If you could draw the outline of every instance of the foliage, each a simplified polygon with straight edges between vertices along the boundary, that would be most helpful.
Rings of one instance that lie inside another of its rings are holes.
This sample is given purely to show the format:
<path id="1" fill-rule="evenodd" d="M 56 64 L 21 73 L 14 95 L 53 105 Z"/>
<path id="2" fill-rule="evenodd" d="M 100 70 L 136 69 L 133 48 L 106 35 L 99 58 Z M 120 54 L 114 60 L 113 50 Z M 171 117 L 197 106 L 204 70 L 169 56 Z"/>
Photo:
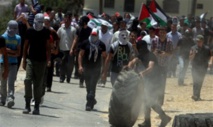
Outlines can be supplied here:
<path id="1" fill-rule="evenodd" d="M 71 11 L 74 15 L 74 13 L 77 14 L 81 14 L 83 9 L 83 1 L 85 0 L 39 0 L 39 3 L 45 6 L 46 7 L 52 7 L 55 11 L 56 9 L 56 12 L 59 7 L 63 9 L 64 12 L 69 11 Z M 15 7 L 16 4 L 18 4 L 17 0 L 13 0 L 10 7 L 9 5 L 5 10 L 1 16 L 0 21 L 0 34 L 3 34 L 5 32 L 7 25 L 8 21 L 12 19 L 13 19 L 13 11 Z"/>
<path id="2" fill-rule="evenodd" d="M 6 8 L 1 16 L 0 21 L 0 25 L 1 23 L 0 28 L 0 34 L 2 35 L 5 31 L 7 27 L 7 23 L 11 20 L 13 19 L 13 10 L 16 4 L 17 4 L 16 0 L 13 0 L 11 4 L 11 6 L 9 6 Z"/>
<path id="3" fill-rule="evenodd" d="M 40 0 L 40 3 L 44 5 L 46 7 L 51 7 L 55 10 L 57 10 L 58 7 L 59 9 L 59 7 L 63 9 L 64 12 L 69 11 L 73 12 L 74 13 L 82 13 L 83 7 L 83 1 L 85 0 Z"/>

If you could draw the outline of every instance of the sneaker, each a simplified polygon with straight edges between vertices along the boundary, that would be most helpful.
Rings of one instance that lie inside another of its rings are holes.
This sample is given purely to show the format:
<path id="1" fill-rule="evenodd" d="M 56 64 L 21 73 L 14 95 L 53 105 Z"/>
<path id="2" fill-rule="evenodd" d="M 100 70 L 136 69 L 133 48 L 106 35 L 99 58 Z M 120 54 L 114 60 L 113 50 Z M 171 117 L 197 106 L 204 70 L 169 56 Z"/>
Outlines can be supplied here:
<path id="1" fill-rule="evenodd" d="M 102 87 L 100 86 L 103 84 L 99 83 L 97 85 L 98 87 Z"/>
<path id="2" fill-rule="evenodd" d="M 64 80 L 60 79 L 59 83 L 60 81 L 60 83 L 64 83 Z"/>
<path id="3" fill-rule="evenodd" d="M 167 124 L 171 121 L 171 117 L 170 117 L 166 115 L 167 116 L 163 117 L 161 123 L 159 127 L 166 127 Z"/>
<path id="4" fill-rule="evenodd" d="M 70 83 L 70 78 L 66 80 L 68 84 L 69 83 Z"/>
<path id="5" fill-rule="evenodd" d="M 0 102 L 0 106 L 4 106 L 5 104 L 5 102 Z"/>
<path id="6" fill-rule="evenodd" d="M 85 110 L 87 111 L 91 111 L 93 109 L 89 106 L 88 107 L 87 105 Z"/>
<path id="7" fill-rule="evenodd" d="M 7 105 L 8 108 L 12 108 L 15 104 L 16 103 L 12 100 L 8 102 Z"/>
<path id="8" fill-rule="evenodd" d="M 34 115 L 39 115 L 40 113 L 39 109 L 37 109 L 35 108 L 32 113 Z"/>
<path id="9" fill-rule="evenodd" d="M 201 101 L 202 99 L 201 98 L 196 96 L 192 96 L 191 98 L 195 101 Z"/>
<path id="10" fill-rule="evenodd" d="M 84 88 L 83 83 L 80 83 L 79 86 L 80 88 Z"/>
<path id="11" fill-rule="evenodd" d="M 29 114 L 31 112 L 31 108 L 29 107 L 25 107 L 24 111 L 23 109 L 23 114 Z"/>
<path id="12" fill-rule="evenodd" d="M 97 103 L 96 99 L 93 100 L 95 101 L 93 101 L 91 106 L 91 110 L 95 107 L 93 106 L 97 104 Z"/>
<path id="13" fill-rule="evenodd" d="M 51 88 L 48 87 L 47 90 L 47 92 L 51 92 Z"/>
<path id="14" fill-rule="evenodd" d="M 105 84 L 103 83 L 99 86 L 104 87 L 105 87 Z"/>

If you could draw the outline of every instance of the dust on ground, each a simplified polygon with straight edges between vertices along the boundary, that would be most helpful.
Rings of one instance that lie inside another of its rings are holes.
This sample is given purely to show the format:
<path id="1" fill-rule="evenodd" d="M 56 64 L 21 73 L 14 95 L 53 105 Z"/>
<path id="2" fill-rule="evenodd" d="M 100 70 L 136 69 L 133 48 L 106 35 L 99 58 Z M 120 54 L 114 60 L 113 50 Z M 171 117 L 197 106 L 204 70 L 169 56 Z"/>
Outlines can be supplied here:
<path id="1" fill-rule="evenodd" d="M 193 88 L 192 81 L 192 77 L 189 69 L 187 73 L 185 80 L 184 86 L 178 86 L 178 78 L 167 78 L 167 82 L 166 86 L 165 97 L 163 108 L 167 115 L 168 115 L 173 118 L 167 126 L 168 127 L 172 127 L 173 120 L 175 115 L 190 113 L 213 113 L 213 74 L 206 74 L 206 75 L 201 92 L 201 97 L 202 101 L 194 101 L 191 99 Z M 160 120 L 157 113 L 156 113 L 152 110 L 151 118 L 152 123 L 152 127 L 156 127 L 160 124 Z M 143 122 L 143 114 L 141 113 L 134 127 L 138 126 L 138 124 Z"/>

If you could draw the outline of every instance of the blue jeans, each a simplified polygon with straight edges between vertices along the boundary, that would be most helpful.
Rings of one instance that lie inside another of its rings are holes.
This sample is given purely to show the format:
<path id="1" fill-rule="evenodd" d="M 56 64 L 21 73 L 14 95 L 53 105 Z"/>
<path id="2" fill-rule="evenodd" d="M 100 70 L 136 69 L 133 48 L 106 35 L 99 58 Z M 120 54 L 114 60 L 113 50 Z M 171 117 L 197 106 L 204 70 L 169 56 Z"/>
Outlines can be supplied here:
<path id="1" fill-rule="evenodd" d="M 189 63 L 189 59 L 185 58 L 181 56 L 178 57 L 179 63 L 179 72 L 178 81 L 178 85 L 183 85 L 184 84 L 184 80 L 186 73 Z"/>
<path id="2" fill-rule="evenodd" d="M 17 69 L 18 65 L 16 64 L 9 64 L 9 70 L 8 79 L 3 79 L 2 77 L 1 81 L 0 90 L 1 100 L 2 102 L 6 102 L 7 96 L 9 100 L 10 99 L 14 100 L 15 97 L 14 96 L 15 89 L 14 86 L 17 74 Z M 1 75 L 3 71 L 4 70 L 3 66 L 1 66 Z M 7 88 L 7 86 L 8 87 L 8 91 Z M 8 82 L 8 86 L 7 85 Z"/>
<path id="3" fill-rule="evenodd" d="M 95 99 L 96 87 L 97 83 L 101 73 L 100 74 L 101 70 L 102 69 L 94 68 L 86 68 L 85 66 L 84 71 L 84 75 L 86 87 L 87 93 L 87 101 L 91 101 Z"/>

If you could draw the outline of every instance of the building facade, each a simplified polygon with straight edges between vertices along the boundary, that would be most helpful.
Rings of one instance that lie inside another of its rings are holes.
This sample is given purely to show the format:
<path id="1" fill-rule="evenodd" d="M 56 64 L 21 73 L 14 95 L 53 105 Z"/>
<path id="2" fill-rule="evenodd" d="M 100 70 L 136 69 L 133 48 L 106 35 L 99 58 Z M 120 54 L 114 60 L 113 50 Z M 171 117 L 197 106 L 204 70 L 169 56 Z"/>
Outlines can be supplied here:
<path id="1" fill-rule="evenodd" d="M 206 18 L 209 18 L 213 16 L 213 9 L 212 4 L 213 6 L 213 0 L 156 0 L 156 1 L 160 6 L 168 15 L 173 16 L 182 16 L 182 15 L 186 16 L 190 14 L 197 16 L 198 16 L 205 12 L 208 12 Z M 114 14 L 116 12 L 120 12 L 122 16 L 125 12 L 129 12 L 135 16 L 138 16 L 141 6 L 142 3 L 147 4 L 152 0 L 102 0 L 103 3 L 102 8 L 103 12 L 110 14 Z M 101 0 L 88 0 L 84 0 L 84 12 L 88 11 L 92 11 L 96 14 L 99 14 L 100 10 L 100 3 L 99 3 Z"/>

